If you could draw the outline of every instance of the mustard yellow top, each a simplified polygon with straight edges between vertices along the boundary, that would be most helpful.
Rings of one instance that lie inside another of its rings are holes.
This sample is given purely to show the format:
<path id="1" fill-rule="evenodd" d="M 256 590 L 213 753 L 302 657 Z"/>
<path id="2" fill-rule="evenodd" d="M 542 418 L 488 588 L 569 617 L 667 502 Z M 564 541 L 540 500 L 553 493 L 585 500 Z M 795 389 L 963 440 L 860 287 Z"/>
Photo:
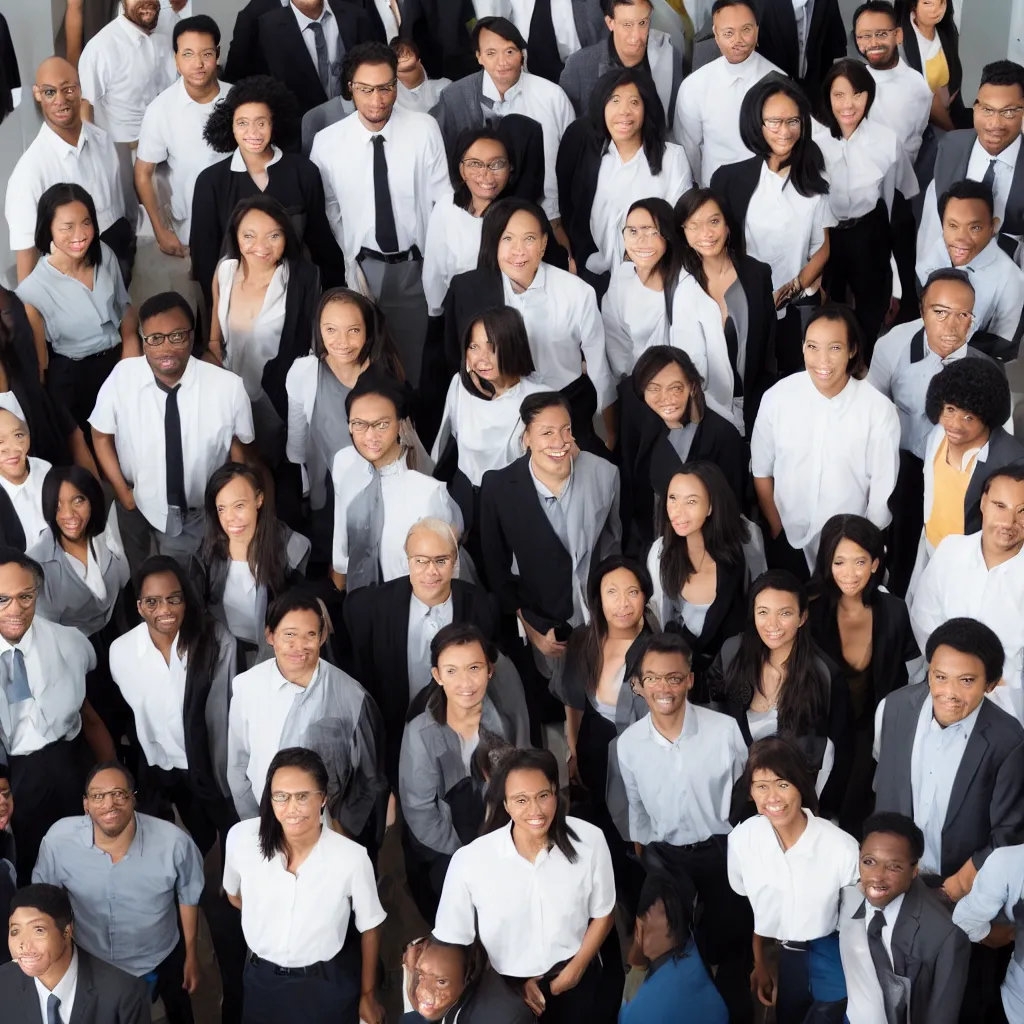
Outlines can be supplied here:
<path id="1" fill-rule="evenodd" d="M 958 469 L 947 462 L 948 441 L 943 439 L 936 454 L 933 465 L 934 474 L 932 507 L 925 529 L 927 539 L 934 549 L 947 536 L 953 534 L 962 535 L 965 529 L 964 508 L 966 495 L 977 453 L 971 457 L 964 469 Z"/>
<path id="2" fill-rule="evenodd" d="M 940 47 L 936 54 L 930 59 L 925 62 L 924 70 L 927 83 L 933 94 L 941 88 L 948 85 L 950 80 L 950 74 L 948 64 L 943 49 Z"/>

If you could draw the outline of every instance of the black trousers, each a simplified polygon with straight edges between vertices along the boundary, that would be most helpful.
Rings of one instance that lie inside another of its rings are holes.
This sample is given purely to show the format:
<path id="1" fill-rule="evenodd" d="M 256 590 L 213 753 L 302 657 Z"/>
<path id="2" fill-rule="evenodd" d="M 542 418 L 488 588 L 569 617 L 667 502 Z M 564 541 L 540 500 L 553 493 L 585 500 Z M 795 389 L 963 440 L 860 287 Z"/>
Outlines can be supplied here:
<path id="1" fill-rule="evenodd" d="M 56 403 L 68 409 L 78 424 L 89 438 L 88 418 L 94 408 L 98 391 L 122 355 L 119 343 L 106 351 L 79 359 L 72 359 L 51 351 L 46 376 L 47 390 Z"/>
<path id="2" fill-rule="evenodd" d="M 749 980 L 752 963 L 753 916 L 748 901 L 734 892 L 728 881 L 725 836 L 717 836 L 691 847 L 680 847 L 660 842 L 651 843 L 644 849 L 643 862 L 648 871 L 660 871 L 673 877 L 680 886 L 685 902 L 696 904 L 695 929 L 697 944 L 705 963 L 717 967 L 714 982 L 728 1009 L 731 1024 L 746 1024 L 754 1019 Z"/>
<path id="3" fill-rule="evenodd" d="M 73 740 L 60 740 L 30 754 L 9 756 L 11 787 L 15 805 L 13 825 L 16 831 L 17 871 L 19 886 L 28 885 L 41 843 L 47 831 L 60 818 L 82 814 L 84 771 L 79 755 L 80 737 Z"/>
<path id="4" fill-rule="evenodd" d="M 232 801 L 227 797 L 208 798 L 201 796 L 192 782 L 187 771 L 179 769 L 167 770 L 142 763 L 138 773 L 141 790 L 139 805 L 141 811 L 170 821 L 174 820 L 173 808 L 177 808 L 185 827 L 204 856 L 211 850 L 219 835 L 223 845 L 228 831 L 238 820 Z"/>
<path id="5" fill-rule="evenodd" d="M 959 1024 L 1001 1024 L 1006 1018 L 1001 999 L 1000 987 L 1013 951 L 1013 945 L 995 949 L 975 943 L 971 945 L 967 980 L 959 1016 Z"/>
<path id="6" fill-rule="evenodd" d="M 801 581 L 807 581 L 811 576 L 803 550 L 792 547 L 786 538 L 785 530 L 781 531 L 778 537 L 772 538 L 766 527 L 764 534 L 766 561 L 769 569 L 783 569 L 789 571 Z"/>
<path id="7" fill-rule="evenodd" d="M 902 448 L 899 453 L 899 469 L 896 485 L 889 501 L 892 519 L 889 530 L 888 589 L 902 598 L 906 595 L 916 559 L 923 523 L 924 486 L 923 460 Z"/>
<path id="8" fill-rule="evenodd" d="M 550 985 L 564 967 L 567 961 L 555 965 L 537 982 L 545 1000 L 545 1011 L 536 1019 L 541 1024 L 594 1024 L 601 979 L 601 968 L 599 957 L 595 957 L 590 963 L 576 986 L 556 996 L 551 994 Z M 505 981 L 513 992 L 522 993 L 526 979 L 506 977 Z"/>
<path id="9" fill-rule="evenodd" d="M 902 292 L 896 323 L 906 323 L 917 319 L 920 311 L 920 305 L 917 292 L 916 267 L 916 247 L 917 225 L 911 204 L 900 192 L 895 191 L 890 222 L 891 226 L 891 248 L 896 264 Z"/>
<path id="10" fill-rule="evenodd" d="M 157 977 L 155 989 L 156 994 L 163 1002 L 169 1024 L 193 1024 L 194 1020 L 189 993 L 183 988 L 185 952 L 184 940 L 180 938 L 178 944 L 169 956 L 154 969 Z"/>
<path id="11" fill-rule="evenodd" d="M 243 1024 L 281 1024 L 292 1021 L 308 1024 L 358 1024 L 359 1016 L 360 977 L 359 958 L 353 957 L 347 941 L 346 945 L 334 959 L 306 968 L 307 974 L 291 974 L 269 962 L 250 955 L 245 965 L 243 978 L 244 996 Z"/>

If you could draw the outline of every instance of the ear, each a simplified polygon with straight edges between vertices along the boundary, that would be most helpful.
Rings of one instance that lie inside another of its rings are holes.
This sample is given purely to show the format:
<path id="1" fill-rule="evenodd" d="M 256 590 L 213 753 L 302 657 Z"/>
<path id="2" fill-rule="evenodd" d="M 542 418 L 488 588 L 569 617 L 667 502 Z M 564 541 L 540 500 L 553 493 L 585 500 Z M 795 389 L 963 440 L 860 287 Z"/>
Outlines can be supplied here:
<path id="1" fill-rule="evenodd" d="M 273 634 L 269 627 L 265 627 L 265 638 L 268 644 L 272 647 L 274 646 Z"/>
<path id="2" fill-rule="evenodd" d="M 876 558 L 872 561 L 870 569 L 871 574 L 874 575 L 877 571 L 880 565 L 880 560 Z"/>
<path id="3" fill-rule="evenodd" d="M 609 31 L 613 31 L 614 26 L 614 22 L 612 18 L 606 15 L 605 14 L 604 21 Z"/>
<path id="4" fill-rule="evenodd" d="M 997 217 L 993 217 L 993 234 L 998 233 L 1001 223 L 1001 218 Z"/>
<path id="5" fill-rule="evenodd" d="M 438 669 L 435 667 L 431 669 L 431 675 L 434 681 L 438 685 L 443 686 L 442 682 L 439 675 Z"/>
<path id="6" fill-rule="evenodd" d="M 799 621 L 799 627 L 803 627 L 806 623 L 808 619 L 808 610 L 805 610 L 802 614 Z"/>

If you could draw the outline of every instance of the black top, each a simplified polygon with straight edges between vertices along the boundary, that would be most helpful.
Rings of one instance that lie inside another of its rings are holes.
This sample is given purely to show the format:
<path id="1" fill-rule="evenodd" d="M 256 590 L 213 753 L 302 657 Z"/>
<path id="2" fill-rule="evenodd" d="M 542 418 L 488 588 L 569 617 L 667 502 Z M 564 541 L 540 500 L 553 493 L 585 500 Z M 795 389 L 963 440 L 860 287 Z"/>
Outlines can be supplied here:
<path id="1" fill-rule="evenodd" d="M 439 1024 L 476 1024 L 534 1024 L 536 1019 L 519 994 L 513 991 L 507 984 L 492 968 L 488 967 L 476 986 L 463 994 L 462 998 L 440 1019 Z M 415 1011 L 409 1011 L 401 1017 L 402 1024 L 424 1024 L 428 1020 Z"/>
<path id="2" fill-rule="evenodd" d="M 0 14 L 0 122 L 14 110 L 12 90 L 21 86 L 21 82 L 17 59 L 8 25 L 6 19 Z"/>
<path id="3" fill-rule="evenodd" d="M 277 354 L 265 364 L 260 383 L 284 424 L 288 423 L 288 399 L 285 387 L 287 374 L 294 361 L 309 354 L 313 345 L 314 318 L 321 291 L 319 269 L 305 260 L 293 260 L 289 268 L 289 278 L 286 295 L 285 317 Z"/>
<path id="4" fill-rule="evenodd" d="M 565 132 L 559 146 L 556 163 L 556 171 L 561 219 L 567 233 L 577 268 L 585 268 L 587 258 L 599 249 L 591 233 L 590 220 L 604 148 L 594 137 L 588 118 L 584 116 L 574 121 Z"/>
<path id="5" fill-rule="evenodd" d="M 963 77 L 961 60 L 959 54 L 959 35 L 954 20 L 951 18 L 935 28 L 943 50 L 950 76 L 948 86 L 949 95 L 954 97 L 949 108 L 950 117 L 956 129 L 971 128 L 973 124 L 973 114 L 965 105 L 961 94 Z M 912 21 L 911 4 L 902 4 L 901 26 L 903 31 L 903 55 L 908 65 L 923 75 L 924 68 L 919 45 Z"/>
<path id="6" fill-rule="evenodd" d="M 759 18 L 758 51 L 790 77 L 800 83 L 814 108 L 818 107 L 822 82 L 834 61 L 847 55 L 846 30 L 837 0 L 815 0 L 806 48 L 807 72 L 805 76 L 799 75 L 799 37 L 793 6 L 788 0 L 757 0 Z"/>
<path id="7" fill-rule="evenodd" d="M 402 10 L 401 38 L 411 38 L 417 45 L 425 71 L 430 79 L 446 77 L 454 81 L 474 73 L 479 68 L 467 27 L 477 18 L 471 0 L 405 0 Z"/>

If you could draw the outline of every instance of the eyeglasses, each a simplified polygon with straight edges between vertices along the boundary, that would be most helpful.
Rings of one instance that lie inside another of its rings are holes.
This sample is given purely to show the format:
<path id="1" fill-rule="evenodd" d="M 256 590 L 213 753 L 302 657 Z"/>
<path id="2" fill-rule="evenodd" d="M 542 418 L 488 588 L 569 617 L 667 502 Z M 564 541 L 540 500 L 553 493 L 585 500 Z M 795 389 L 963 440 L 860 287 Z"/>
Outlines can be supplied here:
<path id="1" fill-rule="evenodd" d="M 178 607 L 184 604 L 184 594 L 181 592 L 176 592 L 166 597 L 160 596 L 152 596 L 141 598 L 139 603 L 148 611 L 155 611 L 160 605 L 165 604 L 171 607 Z"/>
<path id="2" fill-rule="evenodd" d="M 509 165 L 508 159 L 498 158 L 487 163 L 477 159 L 465 159 L 460 162 L 468 173 L 477 174 L 482 173 L 485 169 L 493 173 L 499 173 L 507 169 Z"/>
<path id="3" fill-rule="evenodd" d="M 87 798 L 90 804 L 98 806 L 103 805 L 109 797 L 116 806 L 123 806 L 136 794 L 132 791 L 119 788 L 101 792 L 92 791 L 87 793 Z"/>
<path id="4" fill-rule="evenodd" d="M 312 797 L 322 795 L 322 791 L 316 790 L 311 791 L 301 791 L 297 792 L 275 791 L 271 792 L 271 799 L 274 804 L 281 805 L 287 805 L 289 801 L 293 799 L 299 807 L 303 807 L 307 805 Z"/>
<path id="5" fill-rule="evenodd" d="M 855 39 L 857 43 L 866 44 L 875 40 L 885 42 L 898 30 L 894 28 L 895 29 L 878 30 L 856 34 Z"/>
<path id="6" fill-rule="evenodd" d="M 373 85 L 351 82 L 351 91 L 356 94 L 367 97 L 377 93 L 383 96 L 389 95 L 396 91 L 397 87 L 397 79 L 392 79 L 390 82 L 379 85 Z"/>
<path id="7" fill-rule="evenodd" d="M 191 328 L 189 329 L 173 331 L 169 333 L 155 333 L 148 335 L 144 335 L 142 339 L 145 345 L 153 348 L 158 347 L 167 342 L 174 346 L 179 347 L 189 343 L 193 332 Z"/>
<path id="8" fill-rule="evenodd" d="M 639 228 L 631 226 L 626 226 L 623 230 L 624 238 L 628 241 L 636 241 L 640 239 L 648 241 L 662 236 L 656 227 L 645 227 Z"/>
<path id="9" fill-rule="evenodd" d="M 32 606 L 37 596 L 37 591 L 34 587 L 32 590 L 23 592 L 17 595 L 6 595 L 0 594 L 0 610 L 4 610 L 10 605 L 12 601 L 16 601 L 20 607 L 26 609 Z"/>
<path id="10" fill-rule="evenodd" d="M 761 119 L 763 126 L 772 132 L 780 132 L 783 126 L 792 131 L 797 131 L 801 129 L 802 123 L 801 118 L 797 117 L 784 119 L 782 118 L 773 117 Z"/>
<path id="11" fill-rule="evenodd" d="M 362 434 L 371 429 L 377 432 L 386 432 L 391 426 L 394 420 L 388 419 L 383 419 L 371 422 L 356 419 L 349 422 L 349 429 L 351 434 Z"/>
<path id="12" fill-rule="evenodd" d="M 980 105 L 978 101 L 975 101 L 974 106 L 977 112 L 981 114 L 984 118 L 990 119 L 998 116 L 1004 120 L 1011 121 L 1021 116 L 1024 111 L 1024 106 L 1016 106 L 998 109 Z"/>
<path id="13" fill-rule="evenodd" d="M 645 688 L 659 681 L 663 681 L 671 687 L 680 687 L 684 685 L 690 677 L 687 675 L 676 673 L 661 674 L 651 673 L 646 673 L 641 678 L 642 684 Z"/>
<path id="14" fill-rule="evenodd" d="M 941 323 L 946 322 L 952 314 L 959 325 L 969 325 L 975 321 L 975 316 L 972 312 L 940 306 L 934 306 L 930 307 L 931 314 Z"/>
<path id="15" fill-rule="evenodd" d="M 410 564 L 418 568 L 425 568 L 430 564 L 440 570 L 446 569 L 453 561 L 452 557 L 447 555 L 434 558 L 426 556 L 414 556 L 410 555 L 408 560 Z"/>
<path id="16" fill-rule="evenodd" d="M 686 393 L 689 389 L 686 384 L 676 383 L 663 388 L 662 385 L 652 383 L 647 385 L 644 390 L 644 394 L 652 396 L 658 396 L 664 393 L 673 396 L 680 396 Z"/>

